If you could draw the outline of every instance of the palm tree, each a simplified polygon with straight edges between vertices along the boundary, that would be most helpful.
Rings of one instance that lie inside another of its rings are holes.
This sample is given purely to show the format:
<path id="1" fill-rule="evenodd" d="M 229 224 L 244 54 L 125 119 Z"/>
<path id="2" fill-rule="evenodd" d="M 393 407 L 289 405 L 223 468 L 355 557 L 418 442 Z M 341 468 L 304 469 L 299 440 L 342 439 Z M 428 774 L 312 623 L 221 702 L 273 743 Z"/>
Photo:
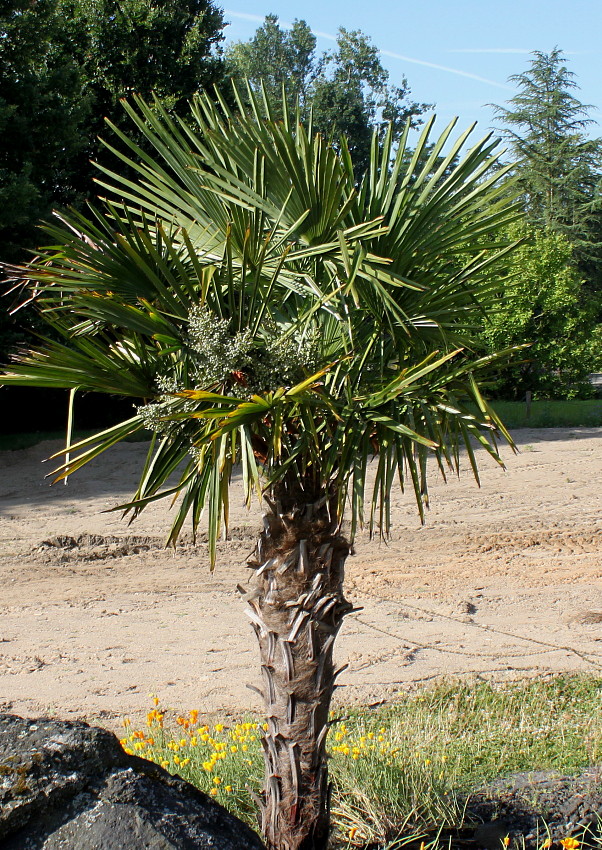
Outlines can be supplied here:
<path id="1" fill-rule="evenodd" d="M 413 492 L 422 518 L 427 500 L 427 458 L 433 457 L 442 474 L 459 470 L 462 447 L 478 481 L 475 440 L 500 464 L 495 435 L 510 436 L 480 393 L 478 382 L 499 355 L 480 357 L 471 348 L 472 327 L 493 306 L 505 254 L 512 248 L 497 234 L 517 213 L 489 136 L 464 150 L 470 130 L 451 143 L 452 124 L 432 144 L 430 122 L 409 155 L 407 133 L 394 151 L 391 134 L 374 140 L 370 168 L 358 184 L 344 141 L 338 151 L 284 108 L 284 121 L 273 121 L 270 103 L 250 96 L 252 111 L 231 111 L 223 100 L 201 96 L 193 106 L 198 132 L 140 100 L 125 108 L 157 152 L 151 158 L 119 131 L 114 153 L 139 175 L 137 180 L 106 171 L 101 184 L 110 198 L 86 216 L 74 213 L 45 228 L 51 242 L 30 265 L 12 272 L 26 284 L 46 320 L 65 342 L 48 339 L 16 356 L 0 382 L 113 393 L 134 398 L 138 406 L 132 418 L 76 444 L 56 473 L 64 478 L 123 438 L 146 427 L 154 434 L 136 494 L 123 509 L 134 518 L 153 499 L 178 495 L 169 543 L 174 545 L 188 516 L 195 531 L 206 507 L 212 566 L 219 534 L 228 532 L 228 489 L 235 466 L 241 470 L 247 504 L 256 496 L 264 505 L 263 527 L 249 563 L 254 576 L 245 607 L 258 639 L 267 727 L 263 740 L 266 774 L 260 805 L 262 831 L 271 850 L 325 848 L 329 829 L 326 741 L 330 703 L 336 680 L 332 648 L 344 617 L 353 608 L 344 595 L 344 564 L 358 525 L 387 536 L 390 528 L 389 493 L 396 478 Z"/>

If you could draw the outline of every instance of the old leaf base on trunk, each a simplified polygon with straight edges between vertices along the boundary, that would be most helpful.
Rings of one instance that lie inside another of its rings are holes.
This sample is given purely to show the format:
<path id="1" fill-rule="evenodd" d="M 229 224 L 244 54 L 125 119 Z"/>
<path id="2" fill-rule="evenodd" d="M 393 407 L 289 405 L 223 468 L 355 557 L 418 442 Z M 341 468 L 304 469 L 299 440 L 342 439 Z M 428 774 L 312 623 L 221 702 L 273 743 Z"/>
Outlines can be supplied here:
<path id="1" fill-rule="evenodd" d="M 260 692 L 265 702 L 268 728 L 262 740 L 266 770 L 264 791 L 260 800 L 262 829 L 269 850 L 321 850 L 327 846 L 329 827 L 329 785 L 325 746 L 329 722 L 329 708 L 337 674 L 333 665 L 333 646 L 343 618 L 352 608 L 343 595 L 344 564 L 350 549 L 348 541 L 340 534 L 332 499 L 326 496 L 311 502 L 268 500 L 269 509 L 264 515 L 264 528 L 249 564 L 255 571 L 254 589 L 247 595 L 247 611 L 259 641 L 263 686 Z"/>

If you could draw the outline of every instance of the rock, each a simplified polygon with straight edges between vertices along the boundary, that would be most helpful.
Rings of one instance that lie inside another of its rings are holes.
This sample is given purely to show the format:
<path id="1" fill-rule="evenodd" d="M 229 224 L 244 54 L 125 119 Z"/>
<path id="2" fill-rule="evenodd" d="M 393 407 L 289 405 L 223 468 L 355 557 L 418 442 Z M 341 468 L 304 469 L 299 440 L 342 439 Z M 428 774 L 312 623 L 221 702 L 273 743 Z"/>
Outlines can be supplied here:
<path id="1" fill-rule="evenodd" d="M 0 849 L 5 850 L 164 850 L 259 850 L 265 847 L 254 832 L 213 800 L 188 783 L 146 760 L 125 754 L 115 736 L 106 730 L 80 722 L 61 722 L 47 719 L 31 721 L 11 715 L 0 715 Z"/>
<path id="2" fill-rule="evenodd" d="M 473 789 L 467 802 L 467 817 L 479 820 L 504 820 L 510 832 L 526 850 L 534 850 L 541 847 L 541 836 L 548 836 L 554 843 L 554 847 L 560 849 L 559 841 L 569 836 L 576 836 L 583 846 L 600 846 L 600 826 L 602 822 L 602 769 L 595 767 L 584 770 L 580 775 L 568 776 L 552 771 L 527 771 L 494 781 L 480 788 Z"/>
<path id="3" fill-rule="evenodd" d="M 474 841 L 477 846 L 486 850 L 501 850 L 504 846 L 504 838 L 508 835 L 509 829 L 508 823 L 504 820 L 499 820 L 491 821 L 481 824 L 475 829 L 474 836 Z"/>

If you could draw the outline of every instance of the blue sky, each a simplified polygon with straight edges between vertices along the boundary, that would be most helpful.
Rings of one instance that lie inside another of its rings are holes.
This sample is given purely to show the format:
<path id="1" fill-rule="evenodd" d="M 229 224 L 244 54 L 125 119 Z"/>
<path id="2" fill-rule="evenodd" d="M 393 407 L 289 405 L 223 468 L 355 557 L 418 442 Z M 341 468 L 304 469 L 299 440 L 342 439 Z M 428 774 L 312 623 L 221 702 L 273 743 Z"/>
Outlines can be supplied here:
<path id="1" fill-rule="evenodd" d="M 589 131 L 596 136 L 602 135 L 602 0 L 505 0 L 500 4 L 484 0 L 462 0 L 456 3 L 433 0 L 421 4 L 402 0 L 363 0 L 306 0 L 302 3 L 282 0 L 225 0 L 226 36 L 228 40 L 244 40 L 250 38 L 267 13 L 277 14 L 283 26 L 297 18 L 305 20 L 318 37 L 318 51 L 332 49 L 338 26 L 362 30 L 381 51 L 381 59 L 394 84 L 405 74 L 410 86 L 412 99 L 421 102 L 434 102 L 441 125 L 458 114 L 462 129 L 476 120 L 484 132 L 492 126 L 492 112 L 487 103 L 503 104 L 515 91 L 507 78 L 528 68 L 532 50 L 548 52 L 556 46 L 562 49 L 581 89 L 576 94 L 582 102 L 596 106 L 590 114 L 598 123 Z"/>

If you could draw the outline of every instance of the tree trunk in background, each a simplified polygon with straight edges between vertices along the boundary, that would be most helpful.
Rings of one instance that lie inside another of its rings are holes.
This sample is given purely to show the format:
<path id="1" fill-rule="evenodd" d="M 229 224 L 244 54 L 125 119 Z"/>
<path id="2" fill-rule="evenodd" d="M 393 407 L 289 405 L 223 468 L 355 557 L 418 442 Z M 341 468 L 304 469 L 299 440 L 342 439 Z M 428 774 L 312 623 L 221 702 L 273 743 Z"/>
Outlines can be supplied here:
<path id="1" fill-rule="evenodd" d="M 261 694 L 265 701 L 268 727 L 262 740 L 266 772 L 261 804 L 262 831 L 269 850 L 325 850 L 329 829 L 329 782 L 325 748 L 330 704 L 337 674 L 333 666 L 333 646 L 343 618 L 352 608 L 343 595 L 344 564 L 350 548 L 346 539 L 340 535 L 332 502 L 326 496 L 310 503 L 278 492 L 264 517 L 264 527 L 249 565 L 255 569 L 254 589 L 247 596 L 247 610 L 259 642 L 263 683 Z"/>

